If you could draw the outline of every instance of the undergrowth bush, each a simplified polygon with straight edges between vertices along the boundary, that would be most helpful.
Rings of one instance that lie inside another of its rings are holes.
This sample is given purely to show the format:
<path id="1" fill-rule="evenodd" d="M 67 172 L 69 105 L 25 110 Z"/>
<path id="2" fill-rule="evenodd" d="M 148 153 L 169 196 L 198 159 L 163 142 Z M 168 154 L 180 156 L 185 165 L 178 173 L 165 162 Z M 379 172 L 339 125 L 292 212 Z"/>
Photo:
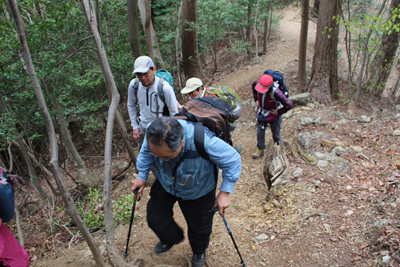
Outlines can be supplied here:
<path id="1" fill-rule="evenodd" d="M 98 189 L 94 188 L 89 188 L 89 193 L 85 199 L 81 201 L 76 202 L 76 206 L 81 217 L 90 231 L 95 231 L 105 227 L 104 217 L 103 202 L 103 198 L 101 193 Z M 133 205 L 133 194 L 129 194 L 127 195 L 123 195 L 120 199 L 113 201 L 113 215 L 114 221 L 117 225 L 120 223 L 127 223 L 130 221 L 132 205 Z M 134 221 L 138 218 L 135 216 Z"/>

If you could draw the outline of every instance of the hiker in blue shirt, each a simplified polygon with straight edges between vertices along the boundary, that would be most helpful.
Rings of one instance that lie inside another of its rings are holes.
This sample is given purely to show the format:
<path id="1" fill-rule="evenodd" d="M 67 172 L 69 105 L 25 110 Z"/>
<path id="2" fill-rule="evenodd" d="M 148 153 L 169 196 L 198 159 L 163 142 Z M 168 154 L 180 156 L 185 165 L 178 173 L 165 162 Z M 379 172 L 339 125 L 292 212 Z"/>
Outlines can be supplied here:
<path id="1" fill-rule="evenodd" d="M 150 228 L 156 233 L 161 241 L 154 246 L 154 253 L 159 254 L 167 253 L 172 246 L 181 242 L 184 238 L 183 230 L 177 225 L 173 218 L 173 205 L 178 202 L 188 226 L 188 237 L 193 253 L 192 266 L 197 267 L 204 266 L 206 259 L 206 250 L 209 244 L 214 212 L 214 207 L 218 206 L 220 215 L 231 203 L 229 195 L 240 175 L 241 169 L 241 158 L 234 148 L 216 136 L 208 128 L 204 127 L 204 147 L 210 160 L 205 160 L 197 153 L 194 140 L 194 123 L 183 120 L 178 120 L 167 117 L 155 119 L 148 127 L 143 145 L 137 159 L 137 168 L 139 172 L 137 178 L 133 180 L 131 190 L 139 189 L 139 194 L 144 189 L 151 166 L 156 163 L 158 169 L 156 173 L 157 179 L 151 188 L 150 197 L 147 207 L 147 221 Z M 215 198 L 218 173 L 218 168 L 222 169 L 222 182 L 218 196 Z"/>
<path id="2" fill-rule="evenodd" d="M 159 77 L 155 76 L 156 70 L 153 60 L 147 56 L 140 56 L 135 61 L 133 74 L 136 74 L 137 78 L 131 81 L 128 87 L 128 100 L 127 105 L 133 131 L 133 138 L 141 144 L 142 143 L 146 127 L 152 121 L 158 117 L 163 116 L 164 106 L 166 105 L 169 111 L 169 115 L 172 116 L 178 112 L 177 100 L 173 88 L 165 81 L 162 88 L 165 100 L 165 104 L 158 94 L 158 85 L 160 81 Z M 138 83 L 136 91 L 134 86 L 136 81 Z M 140 115 L 137 107 L 137 103 L 140 110 Z"/>

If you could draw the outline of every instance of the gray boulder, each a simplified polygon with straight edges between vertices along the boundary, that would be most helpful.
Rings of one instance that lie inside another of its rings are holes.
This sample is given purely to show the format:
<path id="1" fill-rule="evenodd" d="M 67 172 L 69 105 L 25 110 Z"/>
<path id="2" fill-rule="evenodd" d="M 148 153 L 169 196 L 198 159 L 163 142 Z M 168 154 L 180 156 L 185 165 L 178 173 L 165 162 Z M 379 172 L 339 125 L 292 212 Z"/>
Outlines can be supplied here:
<path id="1" fill-rule="evenodd" d="M 312 99 L 311 94 L 307 93 L 304 93 L 295 95 L 289 97 L 289 100 L 293 103 L 293 107 L 300 106 L 307 106 L 307 104 L 312 103 Z"/>
<path id="2" fill-rule="evenodd" d="M 94 173 L 86 169 L 80 169 L 77 174 L 75 180 L 76 183 L 80 185 L 82 185 L 86 187 L 91 187 L 99 185 L 101 182 L 102 184 L 102 179 Z"/>

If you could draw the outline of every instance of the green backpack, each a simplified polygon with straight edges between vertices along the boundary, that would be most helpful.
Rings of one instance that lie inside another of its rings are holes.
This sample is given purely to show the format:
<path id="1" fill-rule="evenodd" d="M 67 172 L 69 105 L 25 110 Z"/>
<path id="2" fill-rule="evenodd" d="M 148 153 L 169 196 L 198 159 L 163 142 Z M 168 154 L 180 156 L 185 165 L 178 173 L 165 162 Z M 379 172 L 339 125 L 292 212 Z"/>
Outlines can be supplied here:
<path id="1" fill-rule="evenodd" d="M 241 114 L 243 104 L 241 99 L 239 95 L 231 88 L 227 86 L 218 86 L 217 88 L 209 87 L 209 89 L 208 94 L 215 95 L 216 95 L 229 104 L 234 108 L 230 111 L 231 115 L 229 119 L 230 122 L 233 122 L 239 118 Z"/>

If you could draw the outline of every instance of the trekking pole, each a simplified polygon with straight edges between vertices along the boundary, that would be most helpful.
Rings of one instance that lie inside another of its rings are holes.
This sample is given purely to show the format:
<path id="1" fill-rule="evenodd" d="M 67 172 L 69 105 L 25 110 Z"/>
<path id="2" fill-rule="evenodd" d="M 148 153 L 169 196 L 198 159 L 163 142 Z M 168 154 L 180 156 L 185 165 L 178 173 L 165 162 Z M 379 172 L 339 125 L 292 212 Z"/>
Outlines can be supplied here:
<path id="1" fill-rule="evenodd" d="M 128 252 L 129 241 L 131 232 L 131 229 L 134 217 L 134 214 L 136 202 L 140 200 L 140 196 L 138 200 L 138 192 L 139 188 L 136 188 L 134 191 L 134 200 L 132 210 L 130 221 L 130 224 L 127 238 L 126 249 L 124 253 L 124 256 L 127 257 L 129 255 Z"/>
<path id="2" fill-rule="evenodd" d="M 242 257 L 240 253 L 238 248 L 231 231 L 226 220 L 225 216 L 222 216 L 222 218 L 229 234 L 232 240 L 236 250 L 237 250 L 237 252 L 241 260 L 240 264 L 244 267 L 246 266 L 245 262 Z M 219 211 L 219 208 L 217 207 L 216 206 L 215 211 Z"/>

